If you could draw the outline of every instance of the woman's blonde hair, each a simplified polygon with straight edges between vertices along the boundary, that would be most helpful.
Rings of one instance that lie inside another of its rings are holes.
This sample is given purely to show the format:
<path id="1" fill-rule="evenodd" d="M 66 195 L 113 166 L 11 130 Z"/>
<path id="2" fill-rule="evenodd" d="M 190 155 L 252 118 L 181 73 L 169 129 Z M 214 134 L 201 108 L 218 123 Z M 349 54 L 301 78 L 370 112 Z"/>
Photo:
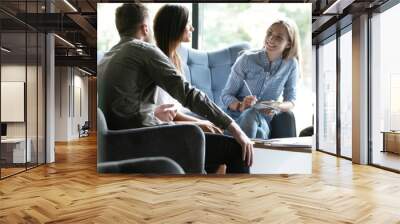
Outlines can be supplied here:
<path id="1" fill-rule="evenodd" d="M 300 41 L 299 32 L 297 26 L 292 20 L 288 19 L 281 19 L 276 21 L 267 29 L 269 30 L 274 25 L 279 24 L 277 25 L 282 25 L 286 30 L 288 34 L 290 47 L 284 50 L 282 54 L 282 59 L 287 59 L 296 58 L 299 63 L 301 58 Z"/>

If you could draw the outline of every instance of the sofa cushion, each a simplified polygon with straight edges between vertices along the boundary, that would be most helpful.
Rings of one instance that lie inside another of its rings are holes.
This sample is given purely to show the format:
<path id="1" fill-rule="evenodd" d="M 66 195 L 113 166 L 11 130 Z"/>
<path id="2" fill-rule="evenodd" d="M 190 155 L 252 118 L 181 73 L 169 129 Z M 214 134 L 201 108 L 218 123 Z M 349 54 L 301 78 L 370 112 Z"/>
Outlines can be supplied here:
<path id="1" fill-rule="evenodd" d="M 239 55 L 242 51 L 250 48 L 249 44 L 245 43 L 236 44 L 224 49 L 208 52 L 184 47 L 180 47 L 178 51 L 181 57 L 183 70 L 188 81 L 195 87 L 203 91 L 212 100 L 223 109 L 221 98 L 221 93 L 226 83 L 230 73 L 232 65 L 233 65 Z"/>

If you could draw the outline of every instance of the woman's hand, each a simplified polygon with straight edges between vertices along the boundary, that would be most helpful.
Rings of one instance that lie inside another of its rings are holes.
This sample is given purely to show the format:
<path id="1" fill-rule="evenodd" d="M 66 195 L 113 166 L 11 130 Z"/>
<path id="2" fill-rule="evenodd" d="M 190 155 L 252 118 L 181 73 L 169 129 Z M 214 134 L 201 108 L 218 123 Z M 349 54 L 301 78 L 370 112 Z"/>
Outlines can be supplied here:
<path id="1" fill-rule="evenodd" d="M 242 148 L 242 157 L 243 161 L 246 161 L 247 166 L 251 166 L 253 162 L 253 153 L 254 155 L 253 148 L 253 144 L 254 144 L 246 135 L 234 121 L 228 126 L 228 130 L 232 133 L 232 135 L 241 146 Z"/>
<path id="2" fill-rule="evenodd" d="M 291 110 L 294 106 L 294 103 L 290 101 L 285 101 L 283 102 L 272 102 L 272 106 L 276 107 L 280 111 L 283 112 L 287 112 Z M 269 109 L 265 109 L 261 111 L 267 115 L 273 117 L 278 111 Z"/>
<path id="3" fill-rule="evenodd" d="M 272 117 L 277 113 L 277 111 L 272 109 L 265 109 L 261 110 L 264 114 L 269 116 Z M 280 110 L 281 110 L 281 106 L 280 108 L 281 103 L 276 101 L 272 101 L 274 100 L 270 101 L 270 105 Z"/>
<path id="4" fill-rule="evenodd" d="M 256 96 L 246 96 L 243 100 L 243 101 L 240 106 L 239 110 L 241 111 L 239 112 L 242 112 L 248 108 L 249 108 L 254 105 L 257 101 L 257 100 Z"/>
<path id="5" fill-rule="evenodd" d="M 162 121 L 166 122 L 170 122 L 174 120 L 177 113 L 177 109 L 174 108 L 174 104 L 163 104 L 156 107 L 154 113 L 155 116 Z"/>
<path id="6" fill-rule="evenodd" d="M 219 134 L 223 134 L 223 131 L 212 123 L 210 121 L 206 120 L 201 120 L 194 123 L 194 124 L 198 125 L 204 132 L 207 132 Z"/>

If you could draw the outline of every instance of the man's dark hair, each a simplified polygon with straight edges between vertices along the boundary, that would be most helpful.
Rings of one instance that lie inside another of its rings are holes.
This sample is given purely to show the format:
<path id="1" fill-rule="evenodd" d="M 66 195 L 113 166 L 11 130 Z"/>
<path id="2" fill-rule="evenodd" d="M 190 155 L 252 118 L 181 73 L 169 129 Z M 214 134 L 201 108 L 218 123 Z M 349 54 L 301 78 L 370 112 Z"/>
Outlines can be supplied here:
<path id="1" fill-rule="evenodd" d="M 130 36 L 134 34 L 138 31 L 139 27 L 144 21 L 148 15 L 148 10 L 145 6 L 140 3 L 126 3 L 121 6 L 117 8 L 116 12 L 115 17 L 116 26 L 120 36 Z"/>

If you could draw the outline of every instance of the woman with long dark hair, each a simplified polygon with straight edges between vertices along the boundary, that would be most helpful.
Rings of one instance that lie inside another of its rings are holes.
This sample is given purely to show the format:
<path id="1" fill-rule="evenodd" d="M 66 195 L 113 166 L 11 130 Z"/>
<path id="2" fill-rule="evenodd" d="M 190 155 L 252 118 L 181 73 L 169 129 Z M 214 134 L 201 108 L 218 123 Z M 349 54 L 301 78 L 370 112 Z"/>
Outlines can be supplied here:
<path id="1" fill-rule="evenodd" d="M 226 163 L 226 173 L 248 173 L 251 163 L 246 165 L 244 159 L 241 147 L 232 137 L 222 135 L 222 131 L 212 123 L 206 120 L 202 120 L 192 116 L 185 114 L 186 109 L 166 92 L 162 89 L 158 87 L 158 95 L 156 104 L 161 105 L 175 105 L 177 108 L 176 116 L 172 119 L 175 124 L 187 123 L 199 126 L 203 131 L 212 133 L 205 133 L 206 152 L 205 155 L 205 168 L 208 173 L 225 173 L 225 166 L 220 166 Z M 190 42 L 192 33 L 194 29 L 189 20 L 189 14 L 188 9 L 183 6 L 169 4 L 162 7 L 157 13 L 154 20 L 154 34 L 157 45 L 169 58 L 179 72 L 183 79 L 185 80 L 179 55 L 176 50 L 182 42 Z M 252 152 L 250 156 L 252 157 Z"/>
<path id="2" fill-rule="evenodd" d="M 189 12 L 186 7 L 178 5 L 169 5 L 169 4 L 162 7 L 157 13 L 154 19 L 154 34 L 157 46 L 168 56 L 185 81 L 185 76 L 183 73 L 180 56 L 177 52 L 177 49 L 182 42 L 190 42 L 194 29 L 189 20 Z M 167 92 L 160 88 L 158 88 L 157 95 L 158 93 L 156 105 L 173 105 L 177 110 L 176 116 L 173 119 L 174 122 L 180 124 L 185 123 L 189 123 L 197 125 L 205 132 L 218 133 L 222 134 L 223 131 L 207 120 L 202 120 L 184 113 L 189 111 L 180 104 L 180 103 L 170 96 Z"/>

